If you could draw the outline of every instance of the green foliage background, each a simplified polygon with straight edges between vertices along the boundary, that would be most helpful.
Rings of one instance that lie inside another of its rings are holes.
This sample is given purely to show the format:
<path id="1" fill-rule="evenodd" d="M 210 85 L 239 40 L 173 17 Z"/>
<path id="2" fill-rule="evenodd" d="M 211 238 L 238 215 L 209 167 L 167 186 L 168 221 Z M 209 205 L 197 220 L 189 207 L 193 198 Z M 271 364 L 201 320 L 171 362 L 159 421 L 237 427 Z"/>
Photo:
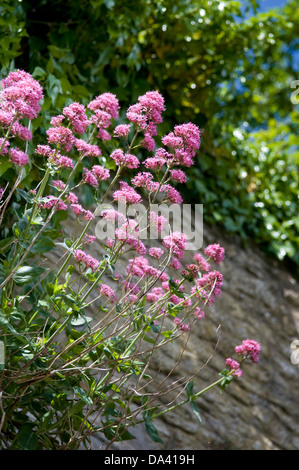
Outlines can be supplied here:
<path id="1" fill-rule="evenodd" d="M 299 40 L 299 12 L 297 0 L 290 0 L 284 8 L 263 13 L 259 12 L 259 2 L 252 0 L 246 3 L 238 1 L 204 0 L 152 0 L 87 0 L 80 2 L 53 0 L 28 1 L 2 0 L 0 7 L 0 40 L 1 76 L 5 76 L 11 68 L 23 68 L 41 82 L 45 91 L 43 113 L 34 121 L 35 139 L 32 146 L 42 137 L 52 114 L 57 114 L 68 102 L 77 101 L 87 103 L 92 97 L 109 90 L 117 95 L 123 108 L 136 101 L 139 95 L 151 89 L 159 90 L 165 99 L 167 109 L 162 130 L 168 132 L 177 123 L 192 121 L 202 128 L 202 145 L 195 166 L 188 172 L 190 176 L 184 195 L 185 202 L 204 203 L 204 218 L 207 223 L 221 225 L 227 232 L 240 234 L 244 241 L 250 237 L 271 254 L 287 262 L 294 273 L 298 275 L 299 258 L 298 171 L 299 162 L 298 107 L 291 102 L 291 83 L 299 78 L 299 71 L 296 62 Z M 37 170 L 32 170 L 23 183 L 29 187 L 38 176 Z M 7 179 L 7 169 L 2 158 L 0 168 L 0 179 Z"/>

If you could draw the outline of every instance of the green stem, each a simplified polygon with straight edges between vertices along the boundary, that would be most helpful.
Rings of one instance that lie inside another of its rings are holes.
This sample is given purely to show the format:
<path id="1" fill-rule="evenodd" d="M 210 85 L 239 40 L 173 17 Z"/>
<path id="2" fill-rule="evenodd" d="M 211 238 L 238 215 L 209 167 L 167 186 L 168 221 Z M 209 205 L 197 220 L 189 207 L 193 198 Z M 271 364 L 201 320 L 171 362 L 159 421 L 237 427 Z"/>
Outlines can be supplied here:
<path id="1" fill-rule="evenodd" d="M 154 419 L 163 415 L 189 402 L 189 398 L 187 398 L 179 403 L 158 413 L 152 415 L 152 419 Z M 215 386 L 220 384 L 223 380 L 223 378 L 221 378 L 219 379 L 202 390 L 194 395 L 193 394 L 192 400 L 196 399 Z"/>

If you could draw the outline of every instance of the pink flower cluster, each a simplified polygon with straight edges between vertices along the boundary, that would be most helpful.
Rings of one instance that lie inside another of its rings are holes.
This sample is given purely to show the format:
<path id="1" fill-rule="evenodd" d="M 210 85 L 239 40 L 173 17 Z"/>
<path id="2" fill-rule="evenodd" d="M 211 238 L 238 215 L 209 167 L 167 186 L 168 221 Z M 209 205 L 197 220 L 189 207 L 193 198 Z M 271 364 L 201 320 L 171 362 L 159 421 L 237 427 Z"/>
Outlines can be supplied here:
<path id="1" fill-rule="evenodd" d="M 255 341 L 250 339 L 245 339 L 247 340 L 243 340 L 241 345 L 236 346 L 235 350 L 236 352 L 244 357 L 249 358 L 253 363 L 257 363 L 259 360 L 259 354 L 261 350 L 261 347 L 259 343 Z"/>
<path id="2" fill-rule="evenodd" d="M 58 168 L 64 168 L 68 169 L 73 168 L 74 164 L 73 160 L 71 158 L 61 154 L 58 150 L 51 149 L 51 147 L 47 145 L 38 145 L 36 149 L 35 148 L 35 153 L 42 156 L 47 157 L 49 162 L 50 163 L 54 165 Z"/>
<path id="3" fill-rule="evenodd" d="M 123 124 L 116 126 L 114 130 L 114 136 L 117 137 L 128 137 L 129 133 L 131 129 L 131 125 L 129 124 Z"/>
<path id="4" fill-rule="evenodd" d="M 191 292 L 196 293 L 196 297 L 203 298 L 206 303 L 210 304 L 214 302 L 216 297 L 219 297 L 221 294 L 221 289 L 223 282 L 223 278 L 222 274 L 217 271 L 212 271 L 205 273 L 202 277 L 195 279 L 195 286 L 191 288 Z"/>
<path id="5" fill-rule="evenodd" d="M 179 164 L 183 166 L 190 167 L 194 162 L 195 151 L 199 148 L 200 144 L 200 131 L 198 127 L 192 123 L 185 123 L 187 124 L 176 125 L 173 132 L 170 133 L 162 138 L 162 143 L 169 148 L 172 156 L 173 164 Z"/>
<path id="6" fill-rule="evenodd" d="M 240 378 L 242 376 L 243 372 L 240 368 L 240 366 L 239 362 L 231 358 L 227 358 L 226 361 L 226 363 L 229 367 L 232 372 L 232 375 L 236 376 Z"/>
<path id="7" fill-rule="evenodd" d="M 140 203 L 142 199 L 140 195 L 130 186 L 125 182 L 121 180 L 120 185 L 120 189 L 113 192 L 113 198 L 115 201 L 119 201 L 124 204 L 136 204 Z"/>
<path id="8" fill-rule="evenodd" d="M 87 220 L 87 221 L 91 220 L 95 218 L 94 214 L 90 211 L 83 208 L 81 204 L 77 203 L 73 203 L 75 204 L 71 204 L 70 207 L 74 214 L 78 216 L 78 217 L 82 215 L 83 216 L 83 220 Z"/>
<path id="9" fill-rule="evenodd" d="M 9 152 L 9 160 L 16 165 L 22 167 L 25 165 L 29 163 L 29 159 L 28 155 L 24 152 L 20 150 L 16 147 L 12 148 L 11 148 Z"/>
<path id="10" fill-rule="evenodd" d="M 46 201 L 42 206 L 43 209 L 51 209 L 55 206 L 55 210 L 66 210 L 67 208 L 67 204 L 66 204 L 60 199 L 54 196 L 50 195 L 45 197 Z"/>
<path id="11" fill-rule="evenodd" d="M 181 319 L 177 317 L 175 317 L 174 320 L 174 322 L 181 331 L 186 332 L 190 331 L 190 326 L 188 324 L 184 323 L 183 323 Z"/>
<path id="12" fill-rule="evenodd" d="M 236 353 L 242 356 L 243 360 L 249 358 L 253 363 L 257 363 L 259 360 L 259 356 L 261 349 L 260 344 L 254 340 L 248 339 L 242 341 L 242 344 L 235 347 Z M 243 372 L 240 367 L 240 363 L 232 358 L 227 358 L 226 363 L 229 367 L 232 374 L 238 377 L 241 377 Z"/>
<path id="13" fill-rule="evenodd" d="M 118 119 L 119 102 L 115 95 L 111 93 L 107 92 L 100 95 L 90 102 L 87 107 L 94 113 L 89 120 L 92 124 L 93 123 L 98 127 L 98 137 L 103 140 L 109 140 L 110 136 L 106 129 L 111 125 L 112 119 Z"/>
<path id="14" fill-rule="evenodd" d="M 211 244 L 206 247 L 204 253 L 209 256 L 216 264 L 220 264 L 220 263 L 224 258 L 225 254 L 225 250 L 218 244 Z"/>
<path id="15" fill-rule="evenodd" d="M 133 178 L 131 180 L 132 185 L 136 187 L 141 187 L 147 190 L 150 190 L 151 188 L 151 184 L 153 179 L 153 175 L 151 173 L 147 172 L 140 172 Z"/>
<path id="16" fill-rule="evenodd" d="M 153 257 L 153 258 L 160 259 L 161 257 L 164 253 L 163 249 L 162 249 L 158 247 L 152 247 L 150 248 L 149 249 L 149 255 Z"/>
<path id="17" fill-rule="evenodd" d="M 35 119 L 40 109 L 40 102 L 43 97 L 43 92 L 39 83 L 28 73 L 22 70 L 17 70 L 9 73 L 7 77 L 0 81 L 0 127 L 9 128 L 12 137 L 17 137 L 27 142 L 32 140 L 32 134 L 29 129 L 19 122 L 22 118 Z M 0 156 L 9 153 L 9 160 L 20 168 L 29 163 L 29 156 L 24 152 L 16 147 L 8 149 L 10 143 L 7 137 L 0 139 Z"/>
<path id="18" fill-rule="evenodd" d="M 84 133 L 87 129 L 89 125 L 89 121 L 86 115 L 85 109 L 84 105 L 83 105 L 79 103 L 75 102 L 70 105 L 64 108 L 63 110 L 63 114 L 73 126 L 73 131 L 79 134 L 84 134 Z"/>
<path id="19" fill-rule="evenodd" d="M 52 127 L 47 130 L 46 133 L 48 137 L 48 142 L 53 145 L 53 144 L 60 148 L 60 147 L 64 149 L 64 151 L 68 153 L 73 147 L 75 140 L 72 130 L 63 126 L 58 126 L 56 127 Z"/>
<path id="20" fill-rule="evenodd" d="M 169 235 L 164 237 L 162 242 L 166 249 L 170 251 L 175 258 L 179 259 L 183 259 L 184 257 L 184 252 L 187 248 L 188 244 L 187 243 L 187 237 L 184 233 L 178 232 L 173 232 L 173 233 Z"/>
<path id="21" fill-rule="evenodd" d="M 100 294 L 108 299 L 109 302 L 114 303 L 118 300 L 116 295 L 115 295 L 114 291 L 109 285 L 105 284 L 101 284 L 100 289 Z"/>
<path id="22" fill-rule="evenodd" d="M 74 251 L 74 256 L 76 260 L 80 263 L 84 262 L 83 263 L 85 264 L 86 268 L 89 268 L 95 271 L 98 269 L 99 265 L 99 261 L 94 258 L 93 257 L 82 250 L 79 249 Z"/>
<path id="23" fill-rule="evenodd" d="M 142 131 L 144 134 L 144 138 L 140 144 L 149 151 L 153 150 L 155 146 L 155 142 L 153 138 L 157 133 L 157 124 L 162 123 L 162 113 L 165 109 L 164 103 L 164 99 L 158 91 L 149 91 L 138 98 L 138 102 L 128 108 L 126 116 L 128 120 L 136 125 L 138 131 Z"/>
<path id="24" fill-rule="evenodd" d="M 115 235 L 117 239 L 121 241 L 123 245 L 128 245 L 132 250 L 141 255 L 146 254 L 146 248 L 144 244 L 140 239 L 140 229 L 138 225 L 134 220 L 128 219 L 120 228 L 115 229 Z"/>
<path id="25" fill-rule="evenodd" d="M 17 70 L 9 73 L 9 75 L 1 81 L 1 85 L 0 98 L 2 111 L 7 117 L 6 125 L 12 123 L 14 119 L 28 118 L 29 120 L 35 119 L 40 109 L 40 102 L 43 97 L 43 90 L 39 83 L 28 73 L 22 70 Z"/>
<path id="26" fill-rule="evenodd" d="M 139 165 L 139 161 L 137 157 L 133 155 L 128 153 L 124 153 L 122 149 L 117 149 L 112 152 L 111 157 L 115 162 L 117 166 L 124 166 L 129 169 L 133 169 L 138 167 Z"/>
<path id="27" fill-rule="evenodd" d="M 87 156 L 97 157 L 101 155 L 101 151 L 99 147 L 96 145 L 87 143 L 82 139 L 75 139 L 74 144 L 76 148 L 82 155 Z"/>
<path id="28" fill-rule="evenodd" d="M 148 217 L 149 225 L 157 234 L 163 233 L 168 225 L 168 220 L 163 216 L 158 216 L 158 214 L 153 211 L 149 211 Z"/>
<path id="29" fill-rule="evenodd" d="M 104 167 L 100 165 L 94 165 L 91 170 L 87 170 L 85 167 L 83 170 L 83 181 L 92 186 L 96 188 L 98 187 L 101 181 L 103 181 L 107 180 L 110 176 L 110 171 Z"/>

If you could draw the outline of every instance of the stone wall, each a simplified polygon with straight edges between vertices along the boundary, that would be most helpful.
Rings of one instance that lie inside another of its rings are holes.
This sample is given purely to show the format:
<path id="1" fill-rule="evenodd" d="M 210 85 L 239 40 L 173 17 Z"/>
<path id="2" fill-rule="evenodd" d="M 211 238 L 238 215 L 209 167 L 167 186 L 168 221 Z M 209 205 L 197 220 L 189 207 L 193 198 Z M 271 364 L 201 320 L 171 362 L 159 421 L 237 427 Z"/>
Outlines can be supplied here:
<path id="1" fill-rule="evenodd" d="M 194 391 L 200 390 L 219 378 L 218 374 L 225 366 L 225 358 L 234 354 L 234 347 L 248 337 L 259 342 L 262 348 L 260 362 L 256 364 L 246 363 L 242 378 L 234 380 L 222 394 L 215 387 L 196 401 L 203 421 L 200 423 L 187 404 L 155 422 L 165 445 L 152 442 L 144 430 L 143 425 L 139 425 L 131 431 L 136 436 L 135 440 L 113 444 L 111 449 L 137 449 L 150 450 L 154 449 L 219 450 L 225 449 L 242 450 L 264 450 L 299 449 L 299 366 L 291 362 L 291 342 L 299 336 L 299 285 L 279 263 L 267 258 L 261 251 L 252 245 L 246 248 L 242 247 L 238 238 L 224 236 L 219 229 L 204 227 L 204 246 L 210 243 L 219 243 L 226 249 L 226 256 L 219 268 L 224 277 L 222 293 L 213 306 L 206 309 L 206 316 L 193 329 L 188 345 L 179 365 L 179 372 L 184 378 L 203 368 L 194 381 Z M 161 378 L 181 355 L 177 344 L 158 354 L 152 367 Z M 100 436 L 93 439 L 93 449 L 103 448 Z M 186 252 L 186 262 L 191 262 L 193 253 Z M 51 262 L 56 262 L 55 253 L 49 255 Z"/>

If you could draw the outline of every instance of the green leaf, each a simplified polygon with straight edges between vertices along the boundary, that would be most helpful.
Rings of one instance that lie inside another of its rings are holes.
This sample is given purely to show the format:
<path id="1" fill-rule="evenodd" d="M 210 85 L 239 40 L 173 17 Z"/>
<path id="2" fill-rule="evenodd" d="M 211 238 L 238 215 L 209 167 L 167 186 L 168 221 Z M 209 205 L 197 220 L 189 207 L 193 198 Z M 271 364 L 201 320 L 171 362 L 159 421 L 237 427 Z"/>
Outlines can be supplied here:
<path id="1" fill-rule="evenodd" d="M 85 390 L 79 386 L 73 386 L 72 388 L 77 396 L 85 403 L 89 405 L 91 405 L 93 404 L 93 400 L 89 396 Z"/>
<path id="2" fill-rule="evenodd" d="M 194 413 L 200 422 L 202 422 L 202 418 L 201 418 L 197 404 L 192 400 L 190 403 L 191 403 L 191 407 Z"/>
<path id="3" fill-rule="evenodd" d="M 149 416 L 148 418 L 148 415 L 145 421 L 145 428 L 147 433 L 152 440 L 159 443 L 164 444 L 163 440 L 159 437 L 158 431 L 151 421 Z"/>
<path id="4" fill-rule="evenodd" d="M 10 237 L 0 241 L 0 253 L 5 253 L 9 248 L 14 239 L 14 237 Z"/>
<path id="5" fill-rule="evenodd" d="M 225 369 L 218 374 L 224 378 L 220 384 L 220 388 L 221 392 L 225 390 L 226 387 L 230 384 L 233 379 L 233 377 L 228 369 Z"/>
<path id="6" fill-rule="evenodd" d="M 26 266 L 23 266 L 19 267 L 15 274 L 14 273 L 13 279 L 16 284 L 20 286 L 36 281 L 40 278 L 41 274 L 45 272 L 47 268 L 38 267 Z"/>
<path id="7" fill-rule="evenodd" d="M 22 426 L 19 431 L 13 442 L 13 445 L 12 445 L 14 449 L 25 450 L 36 450 L 38 445 L 38 439 L 36 435 L 33 431 L 34 425 L 32 424 L 27 424 L 23 426 Z"/>
<path id="8" fill-rule="evenodd" d="M 75 319 L 72 319 L 71 322 L 72 326 L 73 326 L 77 327 L 85 325 L 93 320 L 91 317 L 87 316 L 79 316 Z"/>

